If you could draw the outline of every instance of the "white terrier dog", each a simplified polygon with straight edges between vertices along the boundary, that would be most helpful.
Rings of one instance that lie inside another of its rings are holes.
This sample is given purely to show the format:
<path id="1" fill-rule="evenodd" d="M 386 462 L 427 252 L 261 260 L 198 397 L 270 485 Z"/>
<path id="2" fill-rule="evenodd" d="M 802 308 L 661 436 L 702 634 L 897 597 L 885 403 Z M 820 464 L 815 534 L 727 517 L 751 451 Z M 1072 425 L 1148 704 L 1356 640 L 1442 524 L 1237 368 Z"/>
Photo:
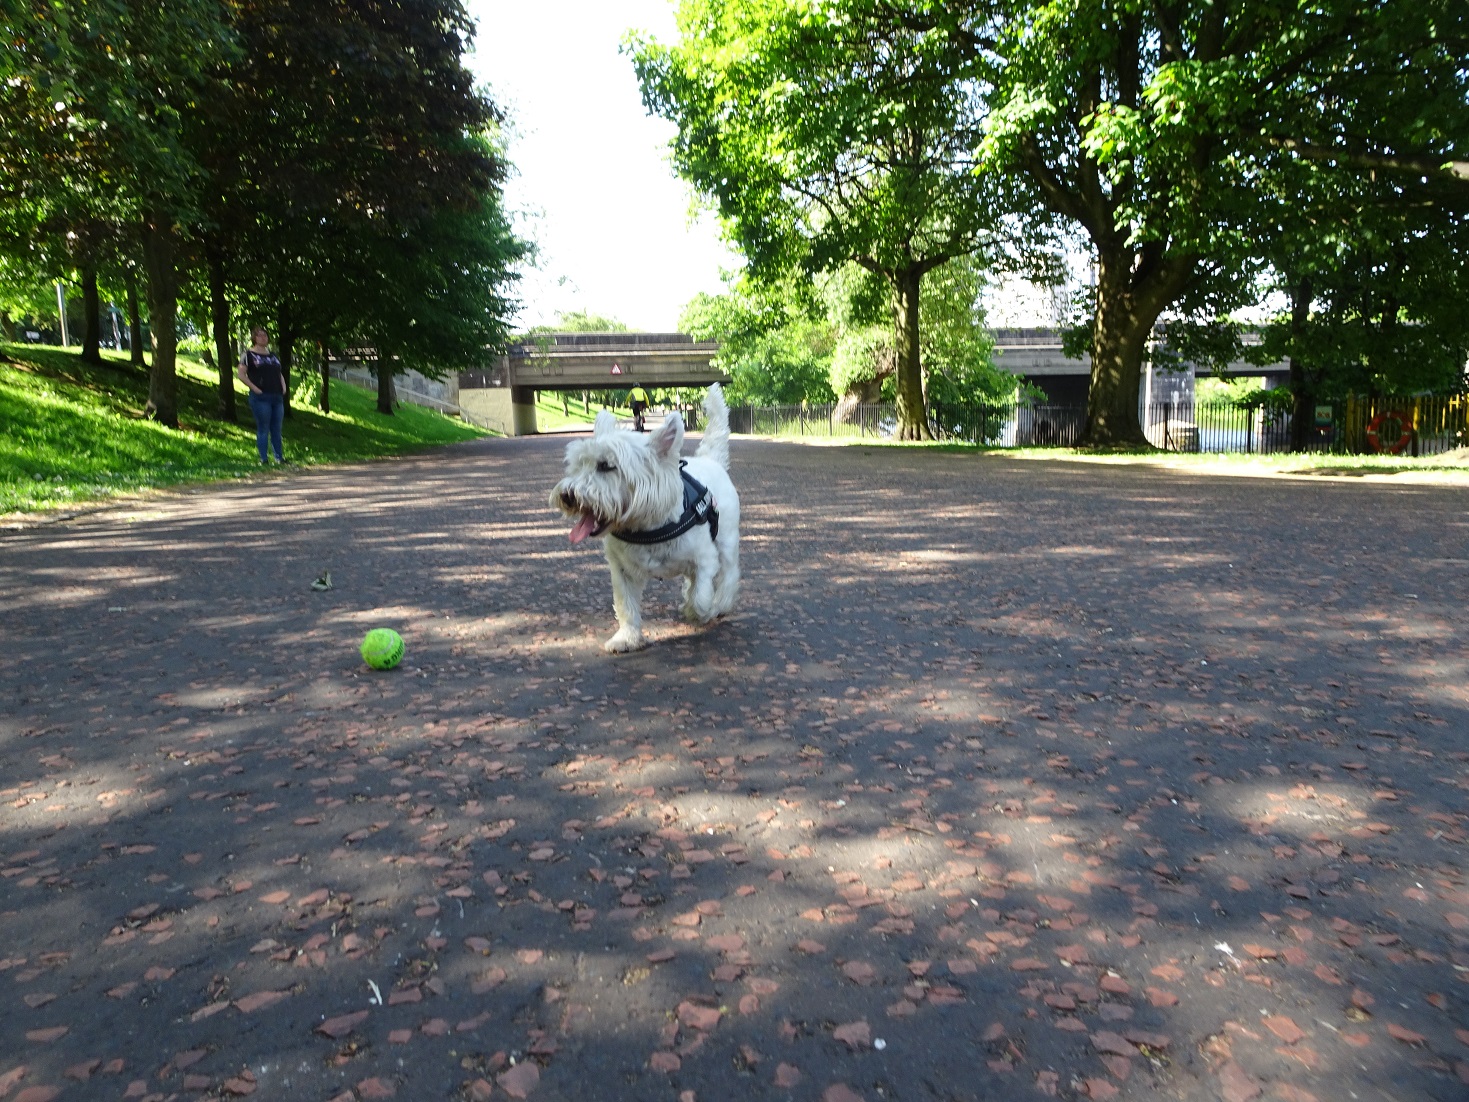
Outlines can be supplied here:
<path id="1" fill-rule="evenodd" d="M 572 544 L 606 533 L 605 550 L 611 573 L 617 632 L 604 644 L 608 653 L 626 652 L 642 648 L 641 599 L 648 578 L 683 577 L 683 614 L 690 622 L 707 623 L 733 608 L 739 585 L 739 497 L 729 477 L 729 419 L 720 386 L 710 386 L 704 404 L 707 430 L 693 458 L 680 459 L 685 427 L 678 413 L 671 413 L 650 437 L 617 430 L 615 417 L 605 410 L 597 416 L 592 437 L 571 442 L 565 457 L 566 475 L 551 491 L 550 504 L 576 521 L 569 535 Z"/>

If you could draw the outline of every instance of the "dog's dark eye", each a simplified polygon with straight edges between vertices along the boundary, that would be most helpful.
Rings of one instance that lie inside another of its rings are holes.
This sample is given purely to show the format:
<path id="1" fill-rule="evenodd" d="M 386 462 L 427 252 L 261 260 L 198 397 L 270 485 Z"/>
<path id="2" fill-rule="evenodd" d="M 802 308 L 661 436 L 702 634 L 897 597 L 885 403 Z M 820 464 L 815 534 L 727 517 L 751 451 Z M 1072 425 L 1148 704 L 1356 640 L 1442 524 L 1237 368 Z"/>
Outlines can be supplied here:
<path id="1" fill-rule="evenodd" d="M 616 470 L 614 466 L 605 460 L 599 460 L 596 466 L 596 470 L 600 473 L 610 473 Z"/>

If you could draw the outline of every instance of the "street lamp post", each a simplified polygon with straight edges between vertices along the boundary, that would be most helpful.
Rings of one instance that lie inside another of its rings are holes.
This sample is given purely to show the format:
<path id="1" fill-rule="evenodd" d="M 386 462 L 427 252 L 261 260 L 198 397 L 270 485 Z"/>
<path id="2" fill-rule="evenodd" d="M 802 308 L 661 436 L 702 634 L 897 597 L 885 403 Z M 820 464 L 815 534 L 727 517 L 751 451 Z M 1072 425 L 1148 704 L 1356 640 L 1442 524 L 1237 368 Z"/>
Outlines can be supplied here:
<path id="1" fill-rule="evenodd" d="M 56 289 L 61 335 L 61 342 L 63 347 L 69 346 L 69 337 L 64 290 L 62 282 L 57 280 Z"/>

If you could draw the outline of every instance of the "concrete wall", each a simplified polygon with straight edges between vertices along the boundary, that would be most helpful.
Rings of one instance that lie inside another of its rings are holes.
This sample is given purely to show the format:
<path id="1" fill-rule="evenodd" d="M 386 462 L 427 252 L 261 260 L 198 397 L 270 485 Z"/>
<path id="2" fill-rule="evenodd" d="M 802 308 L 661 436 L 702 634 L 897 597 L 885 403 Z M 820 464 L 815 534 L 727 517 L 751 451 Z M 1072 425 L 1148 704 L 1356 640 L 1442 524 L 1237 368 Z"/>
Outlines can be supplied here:
<path id="1" fill-rule="evenodd" d="M 460 412 L 464 419 L 472 423 L 507 436 L 516 435 L 515 412 L 511 399 L 511 390 L 507 387 L 461 389 L 458 394 Z"/>
<path id="2" fill-rule="evenodd" d="M 430 408 L 451 415 L 460 413 L 458 376 L 452 374 L 440 380 L 430 379 L 411 369 L 394 377 L 394 388 L 398 400 Z M 334 376 L 343 380 L 375 391 L 377 386 L 376 374 L 356 362 L 345 363 L 333 362 L 330 367 Z"/>

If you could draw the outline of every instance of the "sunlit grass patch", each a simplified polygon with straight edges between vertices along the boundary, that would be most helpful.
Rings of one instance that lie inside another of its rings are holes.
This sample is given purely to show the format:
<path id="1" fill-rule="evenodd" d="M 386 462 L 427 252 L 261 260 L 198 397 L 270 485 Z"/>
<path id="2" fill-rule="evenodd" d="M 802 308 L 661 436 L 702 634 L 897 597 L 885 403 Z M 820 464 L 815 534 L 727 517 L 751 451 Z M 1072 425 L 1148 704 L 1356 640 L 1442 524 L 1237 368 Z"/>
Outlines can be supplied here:
<path id="1" fill-rule="evenodd" d="M 1398 455 L 1351 455 L 1327 453 L 1272 453 L 1266 454 L 1166 452 L 1154 449 L 1114 449 L 1100 450 L 1066 447 L 1001 447 L 946 441 L 901 441 L 869 438 L 864 440 L 844 440 L 840 443 L 874 447 L 934 450 L 948 453 L 979 454 L 1034 460 L 1062 460 L 1121 465 L 1162 465 L 1173 469 L 1222 474 L 1246 474 L 1387 475 L 1423 472 L 1469 473 L 1469 449 L 1416 458 Z"/>
<path id="2" fill-rule="evenodd" d="M 625 406 L 605 407 L 594 398 L 584 409 L 579 392 L 567 392 L 564 405 L 561 392 L 542 391 L 537 393 L 536 412 L 538 430 L 546 431 L 590 426 L 603 408 L 608 408 L 620 418 L 628 418 L 632 416 L 630 409 Z"/>
<path id="3" fill-rule="evenodd" d="M 259 469 L 254 428 L 243 386 L 236 383 L 236 423 L 217 421 L 218 387 L 215 370 L 193 359 L 180 357 L 178 387 L 180 430 L 168 430 L 142 416 L 148 393 L 147 370 L 130 367 L 125 356 L 106 354 L 102 368 L 83 364 L 75 353 L 26 345 L 0 345 L 11 361 L 0 366 L 0 513 L 33 511 L 176 484 L 240 477 Z M 391 418 L 377 413 L 373 393 L 334 380 L 331 415 L 312 408 L 294 408 L 284 430 L 287 462 L 304 465 L 356 461 L 479 437 L 483 430 L 431 411 L 403 404 Z"/>

